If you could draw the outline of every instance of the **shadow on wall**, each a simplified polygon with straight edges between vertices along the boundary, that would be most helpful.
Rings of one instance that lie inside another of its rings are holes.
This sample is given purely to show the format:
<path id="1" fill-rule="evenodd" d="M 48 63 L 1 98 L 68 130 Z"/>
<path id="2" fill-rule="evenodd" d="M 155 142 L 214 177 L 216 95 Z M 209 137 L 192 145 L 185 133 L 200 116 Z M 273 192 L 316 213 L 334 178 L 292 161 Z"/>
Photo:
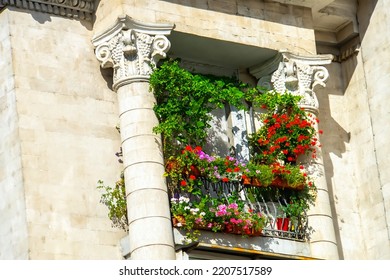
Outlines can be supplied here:
<path id="1" fill-rule="evenodd" d="M 106 83 L 108 89 L 112 90 L 113 80 L 113 69 L 111 68 L 105 68 L 99 67 L 100 69 L 101 74 Z"/>
<path id="2" fill-rule="evenodd" d="M 205 151 L 210 154 L 214 154 L 220 156 L 225 156 L 229 154 L 229 149 L 227 137 L 226 132 L 226 118 L 224 109 L 217 109 L 212 112 L 211 126 L 208 130 L 208 133 L 206 141 L 206 144 L 204 148 Z"/>
<path id="3" fill-rule="evenodd" d="M 370 19 L 377 4 L 378 0 L 358 0 L 358 6 L 359 6 L 363 5 L 360 3 L 364 2 L 364 9 L 358 9 L 358 13 L 364 13 L 364 15 L 370 15 L 368 16 L 359 16 L 359 35 L 362 41 L 364 37 L 370 22 Z"/>
<path id="4" fill-rule="evenodd" d="M 332 184 L 335 173 L 331 155 L 334 155 L 341 159 L 346 152 L 347 145 L 350 141 L 350 133 L 347 131 L 333 118 L 329 95 L 334 95 L 343 96 L 344 92 L 343 83 L 339 76 L 342 76 L 341 69 L 341 64 L 337 63 L 333 63 L 327 67 L 331 74 L 326 88 L 317 89 L 316 94 L 319 100 L 320 108 L 319 107 L 320 112 L 319 117 L 320 121 L 319 125 L 319 129 L 324 131 L 323 136 L 320 136 L 320 141 L 323 147 L 322 152 L 326 180 L 328 189 L 331 208 L 333 218 L 334 227 L 336 230 L 336 239 L 338 244 L 338 250 L 340 259 L 344 259 L 343 250 L 343 246 L 340 235 L 337 232 L 340 227 L 335 206 L 333 185 Z"/>
<path id="5" fill-rule="evenodd" d="M 95 16 L 93 10 L 92 15 L 92 21 L 90 18 L 92 13 L 88 13 L 87 19 L 81 19 L 76 16 L 67 13 L 66 9 L 60 6 L 54 5 L 55 9 L 48 9 L 46 5 L 53 6 L 49 4 L 43 3 L 39 3 L 32 3 L 28 7 L 24 5 L 20 8 L 21 4 L 22 5 L 20 1 L 14 2 L 16 1 L 11 1 L 11 4 L 3 6 L 0 6 L 0 14 L 3 10 L 7 9 L 21 13 L 30 14 L 33 19 L 40 24 L 45 24 L 52 21 L 53 17 L 69 19 L 67 20 L 72 21 L 77 21 L 88 30 L 92 32 L 93 23 Z M 101 0 L 97 0 L 98 3 Z M 50 10 L 52 12 L 46 12 Z M 38 5 L 42 4 L 43 6 Z M 62 10 L 57 9 L 61 8 Z"/>

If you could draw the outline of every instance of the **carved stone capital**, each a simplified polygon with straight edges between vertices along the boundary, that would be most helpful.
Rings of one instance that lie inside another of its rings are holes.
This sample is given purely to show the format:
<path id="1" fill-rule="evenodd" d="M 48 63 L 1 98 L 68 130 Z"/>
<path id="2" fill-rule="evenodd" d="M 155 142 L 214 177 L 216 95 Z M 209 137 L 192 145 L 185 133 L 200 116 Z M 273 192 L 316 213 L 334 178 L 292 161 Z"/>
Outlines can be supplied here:
<path id="1" fill-rule="evenodd" d="M 249 72 L 258 79 L 258 86 L 268 89 L 272 89 L 281 93 L 289 92 L 293 94 L 302 96 L 301 102 L 301 106 L 316 113 L 318 112 L 319 105 L 314 90 L 317 85 L 324 87 L 329 76 L 328 70 L 322 65 L 330 64 L 333 58 L 333 55 L 322 55 L 304 56 L 296 55 L 286 51 L 280 51 L 276 56 L 265 63 L 251 68 Z"/>
<path id="2" fill-rule="evenodd" d="M 0 0 L 0 8 L 4 6 L 14 6 L 22 9 L 31 10 L 52 14 L 68 17 L 81 19 L 92 20 L 92 13 L 94 12 L 95 4 L 95 0 Z"/>
<path id="3" fill-rule="evenodd" d="M 113 68 L 114 73 L 113 78 L 113 88 L 115 91 L 121 86 L 135 80 L 148 80 L 151 73 L 160 59 L 165 57 L 170 48 L 170 43 L 165 35 L 169 35 L 174 26 L 170 24 L 145 24 L 136 21 L 127 16 L 121 16 L 113 26 L 101 34 L 95 36 L 92 41 L 95 48 L 95 54 L 100 63 L 102 68 Z"/>

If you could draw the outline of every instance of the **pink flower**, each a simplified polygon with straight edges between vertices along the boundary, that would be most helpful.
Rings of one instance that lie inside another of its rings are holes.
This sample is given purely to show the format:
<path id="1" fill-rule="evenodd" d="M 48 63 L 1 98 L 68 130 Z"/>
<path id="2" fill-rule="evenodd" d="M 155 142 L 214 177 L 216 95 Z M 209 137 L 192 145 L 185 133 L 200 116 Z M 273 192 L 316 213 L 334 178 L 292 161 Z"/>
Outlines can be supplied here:
<path id="1" fill-rule="evenodd" d="M 244 221 L 242 219 L 238 219 L 232 218 L 231 217 L 230 222 L 237 225 L 238 224 L 242 223 Z"/>
<path id="2" fill-rule="evenodd" d="M 216 212 L 216 216 L 222 216 L 227 215 L 227 206 L 223 204 L 224 205 L 219 205 L 218 207 L 218 211 Z"/>
<path id="3" fill-rule="evenodd" d="M 237 203 L 231 203 L 228 207 L 228 209 L 237 209 L 238 207 Z"/>

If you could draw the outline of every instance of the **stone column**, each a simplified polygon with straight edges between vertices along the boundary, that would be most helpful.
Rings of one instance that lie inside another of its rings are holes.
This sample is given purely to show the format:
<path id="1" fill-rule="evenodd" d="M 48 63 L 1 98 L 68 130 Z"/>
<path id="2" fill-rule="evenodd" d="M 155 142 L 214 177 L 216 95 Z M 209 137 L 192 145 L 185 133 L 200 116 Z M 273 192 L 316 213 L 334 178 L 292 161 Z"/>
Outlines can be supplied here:
<path id="1" fill-rule="evenodd" d="M 95 36 L 92 41 L 96 49 L 96 55 L 103 68 L 113 67 L 113 89 L 118 95 L 124 171 L 127 199 L 131 259 L 175 259 L 174 243 L 166 182 L 163 176 L 164 170 L 161 136 L 154 134 L 151 130 L 159 123 L 152 109 L 156 101 L 149 89 L 149 77 L 160 58 L 164 58 L 171 45 L 165 35 L 170 35 L 173 25 L 167 24 L 146 24 L 137 22 L 126 16 L 121 16 L 117 21 L 115 25 L 102 34 Z"/>
<path id="2" fill-rule="evenodd" d="M 278 55 L 274 58 L 260 66 L 250 69 L 251 74 L 259 79 L 258 85 L 270 89 L 274 89 L 278 92 L 282 93 L 287 92 L 302 96 L 301 103 L 301 107 L 311 114 L 312 119 L 317 118 L 319 111 L 318 101 L 315 94 L 314 89 L 317 85 L 325 86 L 328 76 L 328 71 L 323 65 L 330 64 L 333 56 L 329 55 L 299 56 L 285 51 L 280 51 Z M 318 191 L 316 202 L 308 214 L 309 224 L 314 230 L 310 241 L 312 257 L 326 259 L 339 259 L 337 244 L 330 203 L 321 150 L 318 146 L 314 160 L 310 155 L 301 159 L 308 170 L 309 175 L 313 178 Z M 318 124 L 316 127 L 318 133 Z"/>

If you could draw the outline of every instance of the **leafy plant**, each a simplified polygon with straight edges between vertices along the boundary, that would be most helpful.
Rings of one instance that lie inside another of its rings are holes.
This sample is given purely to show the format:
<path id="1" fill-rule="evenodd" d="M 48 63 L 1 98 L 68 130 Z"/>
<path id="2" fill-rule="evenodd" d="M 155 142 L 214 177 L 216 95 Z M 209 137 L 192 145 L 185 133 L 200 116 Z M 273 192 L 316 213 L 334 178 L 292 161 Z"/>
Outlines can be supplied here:
<path id="1" fill-rule="evenodd" d="M 112 222 L 113 227 L 120 228 L 128 232 L 127 206 L 126 205 L 126 193 L 125 189 L 124 176 L 122 172 L 119 180 L 115 183 L 115 187 L 105 186 L 103 181 L 99 179 L 97 188 L 105 192 L 101 195 L 101 203 L 107 206 L 108 210 L 109 210 L 108 215 L 109 218 Z"/>
<path id="2" fill-rule="evenodd" d="M 252 180 L 252 183 L 256 185 L 256 184 L 253 180 L 253 179 L 257 179 L 258 184 L 261 184 L 261 186 L 266 187 L 272 184 L 272 183 L 275 178 L 272 167 L 268 165 L 261 164 L 257 164 L 251 161 L 246 166 L 244 170 L 243 175 L 244 176 L 251 178 Z"/>
<path id="3" fill-rule="evenodd" d="M 296 218 L 302 216 L 308 208 L 310 206 L 305 203 L 305 200 L 294 198 L 293 198 L 285 205 L 280 207 L 285 215 L 290 218 L 294 217 Z"/>
<path id="4" fill-rule="evenodd" d="M 197 240 L 200 235 L 199 229 L 208 229 L 217 232 L 233 232 L 233 229 L 238 229 L 234 233 L 244 236 L 252 235 L 254 231 L 261 232 L 267 223 L 267 217 L 261 213 L 245 207 L 245 203 L 240 198 L 237 193 L 232 193 L 230 196 L 218 199 L 206 195 L 197 200 L 190 200 L 188 197 L 182 196 L 175 197 L 171 199 L 171 212 L 175 220 L 174 226 L 185 230 L 185 241 L 188 243 Z"/>
<path id="5" fill-rule="evenodd" d="M 273 91 L 262 94 L 256 98 L 256 102 L 269 111 L 262 115 L 262 127 L 251 136 L 249 142 L 254 161 L 258 163 L 271 164 L 278 161 L 286 163 L 295 163 L 300 155 L 307 154 L 312 151 L 312 157 L 316 157 L 315 153 L 316 151 L 315 146 L 318 145 L 318 141 L 315 128 L 313 126 L 318 119 L 311 119 L 307 113 L 299 107 L 299 103 L 300 97 L 287 93 L 282 94 Z"/>
<path id="6" fill-rule="evenodd" d="M 163 149 L 168 184 L 172 198 L 171 203 L 171 214 L 178 221 L 176 225 L 186 230 L 186 240 L 195 240 L 200 236 L 199 228 L 205 227 L 217 232 L 230 227 L 240 228 L 242 235 L 249 234 L 249 229 L 259 229 L 267 223 L 266 217 L 252 209 L 234 192 L 227 196 L 217 189 L 213 190 L 220 196 L 212 197 L 201 193 L 205 181 L 217 183 L 221 186 L 220 182 L 232 182 L 238 186 L 243 178 L 257 178 L 261 183 L 262 188 L 248 188 L 249 201 L 256 202 L 256 197 L 276 201 L 283 194 L 287 195 L 289 203 L 282 206 L 285 215 L 301 215 L 315 202 L 316 188 L 297 161 L 300 155 L 311 153 L 315 157 L 315 147 L 319 142 L 313 125 L 319 120 L 305 113 L 299 106 L 300 97 L 287 93 L 283 94 L 271 91 L 261 93 L 255 88 L 242 83 L 233 78 L 219 77 L 191 73 L 181 68 L 178 61 L 167 60 L 150 76 L 150 88 L 154 93 L 157 102 L 153 108 L 160 123 L 152 130 L 156 133 L 162 133 Z M 249 138 L 251 155 L 249 163 L 238 161 L 233 155 L 217 156 L 208 154 L 201 148 L 205 142 L 211 118 L 211 111 L 229 105 L 234 106 L 239 109 L 246 109 L 246 104 L 261 107 L 268 111 L 261 116 L 263 126 Z M 101 200 L 109 209 L 109 217 L 115 226 L 127 230 L 126 199 L 123 174 L 113 189 L 105 185 L 100 180 L 98 188 L 105 190 Z M 284 180 L 293 190 L 287 190 L 276 184 L 277 179 Z M 185 193 L 184 198 L 176 195 Z M 221 214 L 225 209 L 227 213 Z"/>
<path id="7" fill-rule="evenodd" d="M 159 124 L 154 128 L 154 132 L 162 134 L 165 154 L 173 155 L 183 149 L 187 145 L 194 145 L 204 146 L 207 134 L 207 130 L 210 126 L 209 122 L 211 118 L 210 112 L 217 108 L 223 108 L 227 102 L 232 105 L 238 108 L 246 108 L 241 101 L 245 98 L 251 98 L 258 91 L 240 82 L 236 79 L 224 77 L 216 77 L 208 75 L 194 74 L 180 67 L 178 60 L 167 60 L 150 75 L 150 86 L 156 98 L 157 102 L 153 108 L 159 120 Z"/>

